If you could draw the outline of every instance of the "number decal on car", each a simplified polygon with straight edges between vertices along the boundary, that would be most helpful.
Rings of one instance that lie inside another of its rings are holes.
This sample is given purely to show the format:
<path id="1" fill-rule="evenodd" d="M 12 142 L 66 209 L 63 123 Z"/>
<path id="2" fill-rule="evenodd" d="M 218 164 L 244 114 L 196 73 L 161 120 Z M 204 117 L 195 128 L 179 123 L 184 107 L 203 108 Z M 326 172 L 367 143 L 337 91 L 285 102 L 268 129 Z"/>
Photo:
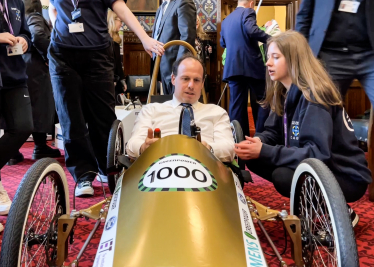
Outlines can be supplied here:
<path id="1" fill-rule="evenodd" d="M 212 173 L 206 166 L 196 159 L 184 154 L 170 154 L 157 160 L 149 166 L 149 167 L 142 176 L 137 187 L 141 191 L 149 192 L 170 191 L 182 191 L 203 192 L 216 190 L 218 186 L 217 182 Z"/>

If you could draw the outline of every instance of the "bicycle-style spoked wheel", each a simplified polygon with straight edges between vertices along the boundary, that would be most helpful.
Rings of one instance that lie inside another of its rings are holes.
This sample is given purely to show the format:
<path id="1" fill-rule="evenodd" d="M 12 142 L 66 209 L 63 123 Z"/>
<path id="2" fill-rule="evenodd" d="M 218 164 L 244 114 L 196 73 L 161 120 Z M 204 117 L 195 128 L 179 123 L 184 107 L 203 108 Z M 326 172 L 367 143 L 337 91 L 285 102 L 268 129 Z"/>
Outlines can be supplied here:
<path id="1" fill-rule="evenodd" d="M 4 233 L 0 266 L 54 266 L 57 256 L 57 230 L 58 218 L 62 215 L 67 213 L 69 209 L 69 204 L 67 192 L 67 184 L 64 172 L 58 162 L 52 159 L 43 159 L 35 163 L 25 175 L 16 193 L 16 195 L 12 204 Z"/>
<path id="2" fill-rule="evenodd" d="M 340 266 L 352 267 L 359 266 L 357 252 L 357 248 L 346 202 L 341 190 L 334 176 L 328 168 L 320 161 L 316 159 L 306 159 L 297 168 L 294 175 L 291 192 L 291 214 L 298 216 L 301 222 L 302 246 L 302 254 L 305 266 Z"/>

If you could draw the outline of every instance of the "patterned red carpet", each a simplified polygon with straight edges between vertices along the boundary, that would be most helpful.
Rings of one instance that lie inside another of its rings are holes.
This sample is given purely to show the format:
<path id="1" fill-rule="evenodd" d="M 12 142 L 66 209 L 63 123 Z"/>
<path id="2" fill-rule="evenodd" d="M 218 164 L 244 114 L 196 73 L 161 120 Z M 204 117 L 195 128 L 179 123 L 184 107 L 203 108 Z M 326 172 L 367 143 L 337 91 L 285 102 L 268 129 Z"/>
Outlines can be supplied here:
<path id="1" fill-rule="evenodd" d="M 355 230 L 358 247 L 361 266 L 374 266 L 374 203 L 368 201 L 368 195 L 366 195 L 360 200 L 352 205 L 355 210 L 360 216 L 360 221 Z M 256 200 L 274 209 L 289 209 L 289 200 L 280 196 L 274 189 L 270 183 L 256 176 L 254 176 L 255 183 L 245 186 L 245 193 L 251 196 Z M 27 170 L 34 162 L 31 158 L 33 143 L 26 143 L 21 150 L 25 157 L 25 161 L 15 166 L 7 166 L 2 169 L 1 174 L 3 184 L 12 199 L 17 189 L 18 184 Z M 77 255 L 79 251 L 89 234 L 94 225 L 94 221 L 87 221 L 80 218 L 75 231 L 75 242 L 71 247 L 67 263 L 73 260 Z M 102 230 L 102 225 L 89 245 L 80 262 L 79 266 L 92 266 Z M 281 251 L 284 244 L 284 238 L 282 226 L 277 223 L 271 223 L 267 222 L 265 226 L 276 245 Z M 102 199 L 102 192 L 99 182 L 94 181 L 95 196 L 92 198 L 86 198 L 77 200 L 77 209 L 84 208 L 97 202 Z M 265 252 L 273 254 L 264 237 L 259 233 Z M 284 256 L 287 263 L 292 265 L 292 260 L 290 260 L 290 240 L 288 240 L 288 248 Z M 65 169 L 68 179 L 71 198 L 74 186 L 74 182 L 72 178 Z M 270 266 L 279 266 L 276 259 L 270 256 L 266 256 Z M 0 222 L 6 224 L 6 217 L 0 216 Z M 59 162 L 64 166 L 64 159 L 60 157 Z"/>

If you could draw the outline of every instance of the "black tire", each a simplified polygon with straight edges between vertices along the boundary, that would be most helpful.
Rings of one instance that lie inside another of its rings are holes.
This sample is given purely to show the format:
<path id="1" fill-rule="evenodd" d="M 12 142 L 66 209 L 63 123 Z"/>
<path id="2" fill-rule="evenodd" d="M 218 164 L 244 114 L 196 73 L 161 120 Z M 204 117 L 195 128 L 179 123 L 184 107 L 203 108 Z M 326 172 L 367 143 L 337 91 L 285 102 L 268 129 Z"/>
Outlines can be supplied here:
<path id="1" fill-rule="evenodd" d="M 34 163 L 24 176 L 17 190 L 7 219 L 3 237 L 0 262 L 0 266 L 8 267 L 27 266 L 53 266 L 56 255 L 56 246 L 52 245 L 57 243 L 57 220 L 61 215 L 70 213 L 69 208 L 68 186 L 65 174 L 61 166 L 56 160 L 49 158 L 44 158 Z M 26 242 L 30 246 L 25 246 Z M 30 257 L 34 255 L 34 260 Z"/>
<path id="2" fill-rule="evenodd" d="M 231 127 L 233 135 L 234 141 L 235 143 L 239 143 L 245 140 L 241 125 L 240 124 L 237 120 L 233 120 L 232 122 L 231 120 Z M 238 157 L 236 155 L 236 160 L 241 170 L 245 170 L 245 162 Z"/>
<path id="3" fill-rule="evenodd" d="M 354 267 L 359 266 L 357 247 L 351 220 L 348 212 L 348 208 L 343 194 L 340 187 L 333 174 L 324 163 L 316 159 L 306 159 L 300 163 L 295 172 L 293 179 L 291 190 L 291 214 L 298 216 L 301 221 L 302 243 L 302 250 L 305 266 L 327 266 Z"/>
<path id="4" fill-rule="evenodd" d="M 231 123 L 232 131 L 235 143 L 239 143 L 243 141 L 244 141 L 244 137 L 241 125 L 240 124 L 237 120 L 232 120 Z"/>
<path id="5" fill-rule="evenodd" d="M 115 120 L 112 125 L 110 132 L 108 144 L 107 157 L 107 168 L 113 167 L 114 166 L 118 166 L 117 156 L 125 154 L 124 153 L 124 130 L 121 121 L 117 120 Z M 112 175 L 108 175 L 108 185 L 111 193 L 113 194 L 116 186 L 117 180 L 119 179 L 121 171 L 120 173 Z"/>

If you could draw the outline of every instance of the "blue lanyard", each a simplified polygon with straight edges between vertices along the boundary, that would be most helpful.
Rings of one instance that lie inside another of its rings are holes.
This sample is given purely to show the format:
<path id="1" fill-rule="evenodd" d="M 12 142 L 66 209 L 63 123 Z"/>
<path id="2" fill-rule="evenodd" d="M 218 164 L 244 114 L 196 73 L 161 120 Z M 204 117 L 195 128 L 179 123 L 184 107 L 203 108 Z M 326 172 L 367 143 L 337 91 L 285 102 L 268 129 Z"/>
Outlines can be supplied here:
<path id="1" fill-rule="evenodd" d="M 10 22 L 9 12 L 8 11 L 7 0 L 4 0 L 5 11 L 7 12 L 4 12 L 4 8 L 2 4 L 1 3 L 0 1 L 0 9 L 3 14 L 4 17 L 9 27 L 10 32 L 13 36 L 14 34 L 14 32 L 12 26 Z"/>
<path id="2" fill-rule="evenodd" d="M 78 6 L 79 2 L 79 0 L 74 1 L 76 0 L 71 0 L 72 3 L 74 7 L 74 10 L 76 10 Z"/>

